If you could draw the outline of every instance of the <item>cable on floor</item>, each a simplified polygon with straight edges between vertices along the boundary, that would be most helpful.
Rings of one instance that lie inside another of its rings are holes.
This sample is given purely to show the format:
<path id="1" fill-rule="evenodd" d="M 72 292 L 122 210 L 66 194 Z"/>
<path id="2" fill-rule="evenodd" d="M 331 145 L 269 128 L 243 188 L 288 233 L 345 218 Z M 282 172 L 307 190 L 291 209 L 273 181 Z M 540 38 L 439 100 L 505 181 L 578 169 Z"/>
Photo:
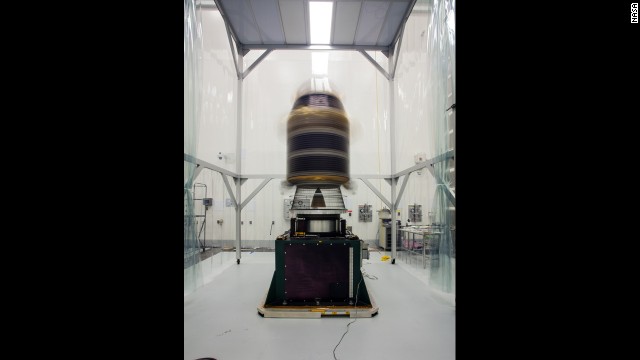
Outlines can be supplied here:
<path id="1" fill-rule="evenodd" d="M 371 275 L 367 274 L 364 270 L 360 271 L 362 272 L 363 276 L 369 279 L 374 280 L 378 280 L 377 276 L 373 275 Z"/>
<path id="2" fill-rule="evenodd" d="M 349 326 L 354 323 L 357 319 L 357 305 L 360 282 L 361 283 L 363 279 L 362 276 L 359 282 L 358 282 L 356 294 L 354 307 L 355 309 L 355 313 L 354 320 L 348 323 L 346 329 L 337 345 L 334 347 L 333 352 L 334 360 L 338 360 L 335 353 L 336 350 L 349 330 Z"/>

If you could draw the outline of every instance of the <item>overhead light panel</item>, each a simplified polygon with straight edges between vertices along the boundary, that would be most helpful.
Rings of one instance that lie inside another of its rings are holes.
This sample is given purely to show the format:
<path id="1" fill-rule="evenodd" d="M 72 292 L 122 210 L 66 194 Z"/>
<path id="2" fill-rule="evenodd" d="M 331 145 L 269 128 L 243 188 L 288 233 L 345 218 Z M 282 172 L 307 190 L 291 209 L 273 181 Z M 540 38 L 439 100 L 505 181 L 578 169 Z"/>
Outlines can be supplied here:
<path id="1" fill-rule="evenodd" d="M 331 36 L 332 19 L 333 11 L 333 2 L 327 1 L 309 1 L 310 35 L 310 40 L 311 44 L 330 44 Z"/>

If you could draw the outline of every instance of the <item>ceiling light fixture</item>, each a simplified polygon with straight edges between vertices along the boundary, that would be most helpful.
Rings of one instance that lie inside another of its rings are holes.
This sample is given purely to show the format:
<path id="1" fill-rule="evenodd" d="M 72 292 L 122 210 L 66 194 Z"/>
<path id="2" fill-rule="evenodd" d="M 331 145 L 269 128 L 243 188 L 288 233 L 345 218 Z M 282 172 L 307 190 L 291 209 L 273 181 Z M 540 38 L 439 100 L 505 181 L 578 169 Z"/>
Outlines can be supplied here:
<path id="1" fill-rule="evenodd" d="M 331 36 L 331 31 L 333 11 L 333 2 L 329 1 L 309 1 L 310 35 L 310 40 L 311 44 L 330 44 Z"/>

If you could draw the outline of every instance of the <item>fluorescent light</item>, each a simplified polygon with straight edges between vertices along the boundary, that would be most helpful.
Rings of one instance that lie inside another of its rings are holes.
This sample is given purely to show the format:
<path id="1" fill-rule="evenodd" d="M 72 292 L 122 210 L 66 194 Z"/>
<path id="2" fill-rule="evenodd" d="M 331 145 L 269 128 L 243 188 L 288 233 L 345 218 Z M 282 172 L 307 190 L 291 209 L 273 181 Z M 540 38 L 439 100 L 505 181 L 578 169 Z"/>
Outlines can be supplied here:
<path id="1" fill-rule="evenodd" d="M 312 75 L 328 75 L 328 52 L 312 52 Z"/>
<path id="2" fill-rule="evenodd" d="M 311 44 L 330 44 L 332 16 L 333 12 L 333 2 L 321 1 L 310 1 L 309 4 L 310 32 L 310 40 Z"/>
<path id="3" fill-rule="evenodd" d="M 332 48 L 332 46 L 330 45 L 309 45 L 308 48 L 310 50 L 331 50 Z"/>

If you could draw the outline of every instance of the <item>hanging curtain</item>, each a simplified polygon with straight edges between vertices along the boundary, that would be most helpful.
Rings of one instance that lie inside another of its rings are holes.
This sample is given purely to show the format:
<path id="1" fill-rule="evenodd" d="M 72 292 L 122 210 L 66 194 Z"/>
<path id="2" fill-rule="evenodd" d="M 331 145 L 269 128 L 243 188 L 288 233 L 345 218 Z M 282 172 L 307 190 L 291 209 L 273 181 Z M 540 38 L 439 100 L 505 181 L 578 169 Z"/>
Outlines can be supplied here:
<path id="1" fill-rule="evenodd" d="M 430 115 L 433 137 L 431 142 L 434 147 L 434 154 L 439 155 L 450 152 L 455 154 L 455 111 L 451 106 L 455 81 L 455 2 L 450 0 L 433 0 L 431 18 L 428 29 L 427 54 L 429 61 L 429 67 L 427 77 L 433 104 Z M 435 192 L 432 210 L 433 220 L 438 226 L 440 235 L 434 238 L 431 244 L 430 283 L 434 288 L 447 293 L 455 293 L 455 206 L 451 200 L 455 195 L 455 160 L 450 158 L 433 165 L 437 185 Z"/>
<path id="2" fill-rule="evenodd" d="M 202 44 L 200 10 L 196 8 L 195 0 L 184 0 L 184 153 L 196 158 L 201 101 L 201 64 Z M 200 258 L 194 209 L 194 199 L 192 191 L 192 187 L 194 180 L 196 165 L 191 162 L 184 161 L 184 266 L 184 292 L 186 296 L 202 284 L 202 278 L 198 264 Z"/>

